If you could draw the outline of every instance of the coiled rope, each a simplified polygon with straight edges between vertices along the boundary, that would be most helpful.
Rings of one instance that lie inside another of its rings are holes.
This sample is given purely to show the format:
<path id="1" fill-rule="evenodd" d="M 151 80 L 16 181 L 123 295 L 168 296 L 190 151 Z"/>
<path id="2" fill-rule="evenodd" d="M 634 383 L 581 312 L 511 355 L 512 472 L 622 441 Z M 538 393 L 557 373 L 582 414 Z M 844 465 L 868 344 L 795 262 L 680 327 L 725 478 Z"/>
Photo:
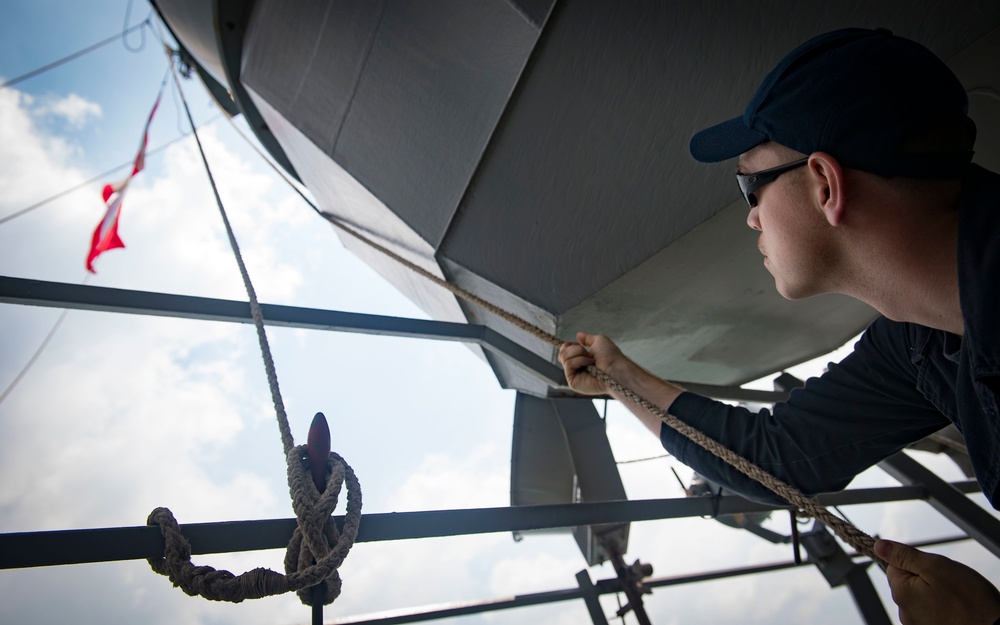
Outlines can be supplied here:
<path id="1" fill-rule="evenodd" d="M 207 566 L 195 566 L 191 561 L 191 545 L 183 535 L 171 511 L 162 507 L 154 509 L 147 520 L 147 525 L 158 525 L 165 540 L 164 557 L 148 560 L 153 570 L 167 577 L 187 594 L 217 601 L 240 602 L 295 591 L 305 605 L 313 605 L 314 597 L 310 589 L 320 584 L 320 599 L 324 605 L 332 603 L 340 594 L 341 584 L 338 569 L 348 554 L 357 536 L 360 522 L 361 502 L 360 484 L 352 469 L 338 454 L 331 451 L 325 490 L 320 494 L 313 482 L 305 461 L 305 445 L 293 448 L 287 459 L 289 487 L 298 524 L 288 545 L 284 561 L 285 575 L 266 568 L 256 568 L 237 576 L 230 572 Z M 347 509 L 343 531 L 339 531 L 332 515 L 345 480 L 347 484 Z"/>
<path id="2" fill-rule="evenodd" d="M 191 561 L 191 547 L 169 509 L 157 507 L 149 516 L 146 524 L 159 526 L 165 542 L 164 557 L 147 560 L 154 571 L 166 576 L 189 595 L 199 595 L 207 599 L 234 602 L 296 591 L 305 605 L 330 604 L 341 592 L 341 580 L 337 571 L 355 542 L 359 528 L 362 503 L 360 484 L 351 467 L 336 453 L 329 453 L 325 488 L 319 492 L 308 467 L 307 445 L 295 446 L 281 396 L 275 369 L 265 330 L 262 312 L 202 146 L 177 74 L 172 52 L 167 48 L 175 85 L 179 92 L 247 292 L 286 458 L 288 484 L 298 525 L 288 545 L 284 562 L 285 575 L 266 568 L 256 568 L 240 575 L 206 566 L 195 566 Z M 332 516 L 345 480 L 347 484 L 347 507 L 343 531 L 339 531 Z"/>
<path id="3" fill-rule="evenodd" d="M 832 513 L 817 500 L 772 475 L 710 437 L 680 420 L 621 384 L 596 366 L 590 365 L 585 370 L 610 389 L 617 391 L 661 420 L 665 424 L 752 479 L 764 486 L 800 510 L 825 524 L 839 537 L 858 551 L 868 556 L 884 570 L 887 564 L 874 552 L 875 539 L 848 522 Z M 300 196 L 314 211 L 338 229 L 466 301 L 495 315 L 556 348 L 566 341 L 517 315 L 499 307 L 470 292 L 435 275 L 422 267 L 360 233 L 339 218 L 318 208 L 294 183 L 241 132 L 240 133 L 264 159 Z"/>

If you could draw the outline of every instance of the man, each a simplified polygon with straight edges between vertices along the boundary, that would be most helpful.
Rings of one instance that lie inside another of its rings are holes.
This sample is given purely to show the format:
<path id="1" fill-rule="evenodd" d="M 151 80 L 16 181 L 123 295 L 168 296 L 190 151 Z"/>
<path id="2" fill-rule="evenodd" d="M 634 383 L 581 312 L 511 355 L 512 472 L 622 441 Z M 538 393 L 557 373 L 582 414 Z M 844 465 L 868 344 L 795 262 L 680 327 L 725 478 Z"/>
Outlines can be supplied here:
<path id="1" fill-rule="evenodd" d="M 770 410 L 759 414 L 694 395 L 641 369 L 605 337 L 583 333 L 559 350 L 570 387 L 584 395 L 609 392 L 583 369 L 592 363 L 629 388 L 808 494 L 843 489 L 857 473 L 952 422 L 964 433 L 977 477 L 992 506 L 1000 505 L 1000 247 L 991 244 L 1000 231 L 1000 176 L 970 164 L 975 136 L 964 89 L 947 67 L 924 47 L 884 30 L 847 29 L 818 36 L 795 49 L 767 75 L 742 116 L 697 133 L 689 146 L 696 161 L 718 162 L 739 156 L 736 178 L 749 207 L 747 224 L 758 233 L 758 248 L 780 294 L 791 300 L 834 291 L 857 297 L 882 313 L 861 338 L 853 354 Z M 1000 592 L 988 581 L 964 565 L 896 543 L 880 540 L 875 549 L 889 564 L 888 579 L 903 624 L 935 623 L 1000 625 Z M 675 457 L 712 480 L 751 497 L 773 501 L 775 496 L 664 425 L 646 411 L 620 397 Z"/>

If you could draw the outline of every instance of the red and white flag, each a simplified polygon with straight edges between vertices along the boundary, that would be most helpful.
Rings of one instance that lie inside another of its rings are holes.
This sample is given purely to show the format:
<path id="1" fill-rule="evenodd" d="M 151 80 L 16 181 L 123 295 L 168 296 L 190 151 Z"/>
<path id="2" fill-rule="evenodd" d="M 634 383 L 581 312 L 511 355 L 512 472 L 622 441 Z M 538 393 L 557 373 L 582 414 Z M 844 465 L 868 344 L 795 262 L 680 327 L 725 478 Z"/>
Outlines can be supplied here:
<path id="1" fill-rule="evenodd" d="M 100 254 L 111 249 L 125 247 L 117 232 L 120 213 L 124 194 L 132 178 L 143 169 L 148 138 L 148 130 L 159 104 L 163 89 L 162 85 L 145 126 L 140 145 L 132 170 L 128 177 L 121 181 L 105 185 L 103 189 L 103 199 L 107 207 L 105 215 L 94 231 L 92 238 L 91 246 L 86 263 L 87 270 L 94 274 L 93 262 Z"/>

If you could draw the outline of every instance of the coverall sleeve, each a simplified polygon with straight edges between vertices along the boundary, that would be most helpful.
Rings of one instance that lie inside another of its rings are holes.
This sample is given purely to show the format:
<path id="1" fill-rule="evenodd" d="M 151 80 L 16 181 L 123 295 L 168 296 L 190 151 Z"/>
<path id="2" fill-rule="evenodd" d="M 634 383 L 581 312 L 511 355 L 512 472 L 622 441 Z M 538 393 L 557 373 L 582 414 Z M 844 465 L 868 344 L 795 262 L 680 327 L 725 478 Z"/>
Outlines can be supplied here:
<path id="1" fill-rule="evenodd" d="M 915 367 L 909 362 L 910 344 L 905 325 L 880 317 L 863 334 L 853 353 L 818 378 L 811 378 L 803 388 L 792 391 L 787 401 L 775 404 L 773 410 L 754 412 L 686 392 L 676 399 L 668 409 L 670 413 L 733 450 L 775 476 L 810 495 L 841 490 L 862 471 L 951 422 L 917 390 Z M 777 496 L 664 424 L 659 435 L 663 446 L 679 460 L 707 478 L 749 498 L 765 502 L 784 503 Z"/>

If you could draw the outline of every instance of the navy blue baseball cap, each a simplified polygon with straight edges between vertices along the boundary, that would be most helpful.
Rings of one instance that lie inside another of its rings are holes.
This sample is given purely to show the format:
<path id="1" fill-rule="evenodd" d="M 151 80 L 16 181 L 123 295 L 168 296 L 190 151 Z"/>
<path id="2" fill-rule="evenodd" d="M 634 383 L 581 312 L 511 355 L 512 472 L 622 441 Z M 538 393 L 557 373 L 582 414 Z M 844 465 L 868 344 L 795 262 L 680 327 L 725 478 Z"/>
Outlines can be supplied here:
<path id="1" fill-rule="evenodd" d="M 743 115 L 696 133 L 690 143 L 690 152 L 697 161 L 709 163 L 731 159 L 769 140 L 806 154 L 818 151 L 829 153 L 846 166 L 886 176 L 938 177 L 959 174 L 971 160 L 976 127 L 968 115 L 968 96 L 958 79 L 940 59 L 917 42 L 896 36 L 886 29 L 873 30 L 852 28 L 834 31 L 815 37 L 793 50 L 767 75 L 749 103 Z M 924 133 L 955 127 L 969 130 L 969 151 L 916 153 L 910 141 Z"/>

